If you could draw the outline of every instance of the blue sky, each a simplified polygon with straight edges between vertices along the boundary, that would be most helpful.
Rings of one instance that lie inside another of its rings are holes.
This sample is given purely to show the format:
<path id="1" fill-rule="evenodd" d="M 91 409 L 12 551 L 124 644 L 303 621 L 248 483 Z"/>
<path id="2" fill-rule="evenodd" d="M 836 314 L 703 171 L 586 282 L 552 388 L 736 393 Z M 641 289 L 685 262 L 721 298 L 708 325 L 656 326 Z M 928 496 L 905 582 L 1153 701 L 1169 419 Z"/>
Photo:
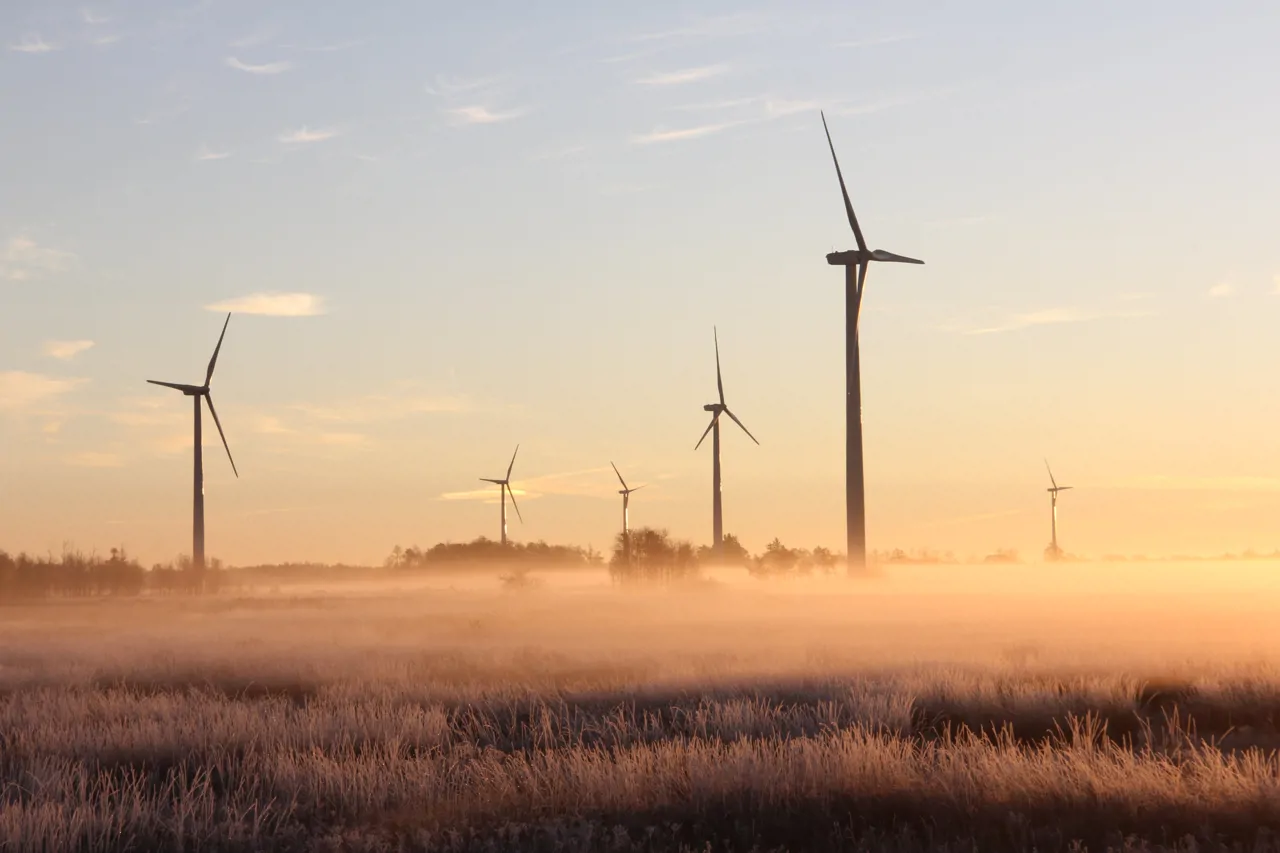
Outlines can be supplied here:
<path id="1" fill-rule="evenodd" d="M 873 246 L 922 258 L 927 266 L 873 268 L 862 323 L 871 546 L 1040 550 L 1048 533 L 1041 457 L 1080 488 L 1063 501 L 1064 544 L 1087 553 L 1276 547 L 1271 522 L 1280 506 L 1280 455 L 1276 451 L 1280 188 L 1275 156 L 1280 9 L 1256 3 L 1082 3 L 1048 9 L 1023 3 L 469 4 L 310 2 L 10 2 L 0 14 L 0 502 L 0 547 L 127 546 L 156 561 L 189 548 L 189 413 L 182 401 L 142 380 L 197 381 L 227 308 L 235 308 L 214 391 L 243 478 L 206 447 L 210 552 L 237 562 L 288 558 L 374 560 L 395 545 L 495 534 L 497 509 L 471 490 L 501 471 L 518 441 L 526 523 L 513 535 L 606 545 L 619 512 L 609 461 L 654 488 L 636 497 L 632 518 L 704 542 L 709 536 L 709 454 L 693 451 L 714 386 L 710 327 L 719 326 L 729 402 L 761 441 L 726 434 L 725 524 L 757 549 L 776 534 L 789 543 L 838 545 L 842 539 L 843 324 L 841 275 L 822 256 L 851 243 L 817 113 L 825 108 L 863 228 Z"/>

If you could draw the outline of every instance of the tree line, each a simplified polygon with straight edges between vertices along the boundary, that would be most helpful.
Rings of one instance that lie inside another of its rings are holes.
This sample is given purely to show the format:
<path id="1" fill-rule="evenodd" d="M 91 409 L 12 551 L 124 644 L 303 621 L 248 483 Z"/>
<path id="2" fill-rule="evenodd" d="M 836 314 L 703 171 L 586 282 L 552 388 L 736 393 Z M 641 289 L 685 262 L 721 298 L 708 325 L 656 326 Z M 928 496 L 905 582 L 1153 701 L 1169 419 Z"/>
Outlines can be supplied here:
<path id="1" fill-rule="evenodd" d="M 15 556 L 0 549 L 0 601 L 61 597 L 89 597 L 134 596 L 149 592 L 163 594 L 190 594 L 217 591 L 226 581 L 226 573 L 218 559 L 210 560 L 204 570 L 196 571 L 186 556 L 167 564 L 157 564 L 148 570 L 122 548 L 112 548 L 108 557 L 68 550 L 58 557 L 34 557 L 21 552 Z"/>
<path id="2" fill-rule="evenodd" d="M 611 577 L 620 582 L 648 581 L 653 582 L 668 582 L 693 578 L 702 567 L 711 565 L 743 567 L 751 574 L 763 577 L 773 577 L 833 572 L 843 557 L 823 547 L 808 549 L 787 547 L 777 538 L 771 541 L 760 555 L 752 555 L 734 534 L 725 534 L 721 554 L 716 554 L 712 546 L 694 546 L 688 541 L 674 540 L 666 530 L 645 527 L 632 531 L 629 536 L 619 533 L 615 540 L 609 566 Z"/>

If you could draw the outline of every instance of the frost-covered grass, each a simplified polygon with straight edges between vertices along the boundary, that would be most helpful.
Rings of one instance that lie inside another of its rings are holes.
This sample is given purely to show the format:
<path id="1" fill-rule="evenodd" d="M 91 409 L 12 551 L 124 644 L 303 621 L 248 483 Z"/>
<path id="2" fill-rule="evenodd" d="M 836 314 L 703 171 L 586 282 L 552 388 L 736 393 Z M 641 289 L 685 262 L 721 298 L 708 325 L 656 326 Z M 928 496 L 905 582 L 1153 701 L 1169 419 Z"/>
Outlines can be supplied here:
<path id="1" fill-rule="evenodd" d="M 915 610 L 861 616 L 845 602 L 756 592 L 627 595 L 600 590 L 516 595 L 484 591 L 420 590 L 389 595 L 369 591 L 255 598 L 49 604 L 0 612 L 0 850 L 704 850 L 771 850 L 1274 849 L 1267 827 L 1280 829 L 1280 672 L 1265 664 L 1265 648 L 1214 650 L 1201 656 L 1083 658 L 1069 634 L 992 615 L 926 629 Z"/>

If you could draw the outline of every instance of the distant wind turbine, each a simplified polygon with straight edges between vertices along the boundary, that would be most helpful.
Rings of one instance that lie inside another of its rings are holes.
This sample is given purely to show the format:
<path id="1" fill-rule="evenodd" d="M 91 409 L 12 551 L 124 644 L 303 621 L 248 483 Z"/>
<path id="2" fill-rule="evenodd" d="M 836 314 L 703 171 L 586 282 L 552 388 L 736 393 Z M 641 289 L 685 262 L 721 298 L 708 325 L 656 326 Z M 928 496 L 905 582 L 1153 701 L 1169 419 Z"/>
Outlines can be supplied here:
<path id="1" fill-rule="evenodd" d="M 1046 551 L 1046 557 L 1050 560 L 1060 559 L 1063 553 L 1058 544 L 1057 535 L 1057 501 L 1059 493 L 1074 488 L 1070 486 L 1058 486 L 1046 458 L 1045 463 L 1051 482 L 1051 487 L 1047 490 L 1051 496 L 1051 542 Z"/>
<path id="2" fill-rule="evenodd" d="M 228 314 L 216 346 L 208 365 L 204 384 L 199 386 L 150 380 L 146 382 L 181 391 L 184 395 L 193 397 L 194 407 L 194 475 L 193 498 L 193 536 L 192 565 L 197 572 L 205 568 L 205 540 L 202 441 L 202 399 L 207 403 L 236 477 L 238 473 L 214 406 L 210 391 L 210 383 L 229 320 L 232 315 Z"/>
<path id="3" fill-rule="evenodd" d="M 504 546 L 508 544 L 507 528 L 506 497 L 510 495 L 512 504 L 516 511 L 519 519 L 522 524 L 522 517 L 510 486 L 510 479 L 515 460 L 520 445 L 517 445 L 507 471 L 506 477 L 502 479 L 479 478 L 484 482 L 500 485 L 501 501 L 501 544 Z"/>
<path id="4" fill-rule="evenodd" d="M 696 451 L 709 433 L 713 433 L 713 549 L 717 556 L 723 556 L 723 530 L 721 484 L 720 430 L 719 423 L 721 414 L 726 414 L 758 445 L 760 444 L 740 420 L 730 411 L 725 402 L 718 349 L 718 333 L 713 326 L 713 335 L 715 342 L 717 380 L 719 402 L 704 405 L 704 410 L 712 413 L 711 422 L 695 447 Z"/>
<path id="5" fill-rule="evenodd" d="M 881 250 L 869 250 L 851 204 L 823 113 L 822 120 L 837 173 L 846 213 L 858 246 L 856 250 L 829 253 L 826 257 L 829 264 L 846 267 L 846 498 L 848 570 L 852 575 L 866 567 L 866 533 L 858 326 L 860 309 L 869 263 L 873 261 L 883 262 L 921 264 L 925 262 Z"/>
<path id="6" fill-rule="evenodd" d="M 619 492 L 623 499 L 623 544 L 625 564 L 630 564 L 631 558 L 629 520 L 629 494 L 644 488 L 644 484 L 634 488 L 629 488 L 622 477 L 615 464 L 610 462 L 623 488 Z"/>

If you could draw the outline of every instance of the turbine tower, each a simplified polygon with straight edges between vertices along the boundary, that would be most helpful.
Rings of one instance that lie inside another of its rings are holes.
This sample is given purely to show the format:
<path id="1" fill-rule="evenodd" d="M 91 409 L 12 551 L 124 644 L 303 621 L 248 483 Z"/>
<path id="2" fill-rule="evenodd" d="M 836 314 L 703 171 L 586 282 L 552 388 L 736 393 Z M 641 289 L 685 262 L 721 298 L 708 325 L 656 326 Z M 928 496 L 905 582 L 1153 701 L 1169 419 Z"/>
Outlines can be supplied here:
<path id="1" fill-rule="evenodd" d="M 484 482 L 500 485 L 501 501 L 501 544 L 505 547 L 508 543 L 507 529 L 506 496 L 510 495 L 512 504 L 522 524 L 522 517 L 510 486 L 510 479 L 515 460 L 520 445 L 517 445 L 507 471 L 506 477 L 502 479 L 479 478 Z"/>
<path id="2" fill-rule="evenodd" d="M 623 488 L 619 492 L 623 499 L 623 536 L 624 564 L 629 565 L 631 561 L 631 555 L 629 521 L 629 498 L 630 494 L 643 488 L 643 485 L 635 488 L 629 488 L 622 477 L 615 464 L 610 462 Z"/>
<path id="3" fill-rule="evenodd" d="M 207 403 L 236 477 L 238 473 L 214 406 L 210 391 L 210 383 L 229 320 L 232 315 L 228 314 L 216 346 L 208 365 L 204 384 L 199 386 L 151 380 L 147 382 L 181 391 L 186 396 L 193 397 L 194 409 L 194 461 L 192 566 L 195 571 L 200 572 L 205 568 L 205 540 L 202 441 L 202 399 Z"/>
<path id="4" fill-rule="evenodd" d="M 866 568 L 866 534 L 858 324 L 859 314 L 869 263 L 873 261 L 882 262 L 921 264 L 925 262 L 880 250 L 869 250 L 859 225 L 845 185 L 824 115 L 822 119 L 840 185 L 847 217 L 857 243 L 858 249 L 827 254 L 827 262 L 831 265 L 845 267 L 846 327 L 846 497 L 848 570 L 852 575 Z"/>
<path id="5" fill-rule="evenodd" d="M 1074 488 L 1070 486 L 1058 486 L 1046 458 L 1045 462 L 1052 486 L 1047 490 L 1051 496 L 1051 542 L 1045 552 L 1046 559 L 1052 561 L 1060 559 L 1064 555 L 1058 544 L 1057 537 L 1057 501 L 1059 493 Z"/>
<path id="6" fill-rule="evenodd" d="M 718 350 L 718 333 L 713 326 L 713 333 L 715 344 L 717 380 L 719 402 L 705 405 L 703 410 L 712 413 L 711 422 L 695 447 L 695 452 L 709 433 L 713 433 L 713 550 L 717 557 L 723 556 L 723 532 L 721 484 L 720 431 L 719 422 L 721 414 L 727 414 L 758 446 L 759 443 L 740 420 L 730 411 L 725 402 Z"/>

